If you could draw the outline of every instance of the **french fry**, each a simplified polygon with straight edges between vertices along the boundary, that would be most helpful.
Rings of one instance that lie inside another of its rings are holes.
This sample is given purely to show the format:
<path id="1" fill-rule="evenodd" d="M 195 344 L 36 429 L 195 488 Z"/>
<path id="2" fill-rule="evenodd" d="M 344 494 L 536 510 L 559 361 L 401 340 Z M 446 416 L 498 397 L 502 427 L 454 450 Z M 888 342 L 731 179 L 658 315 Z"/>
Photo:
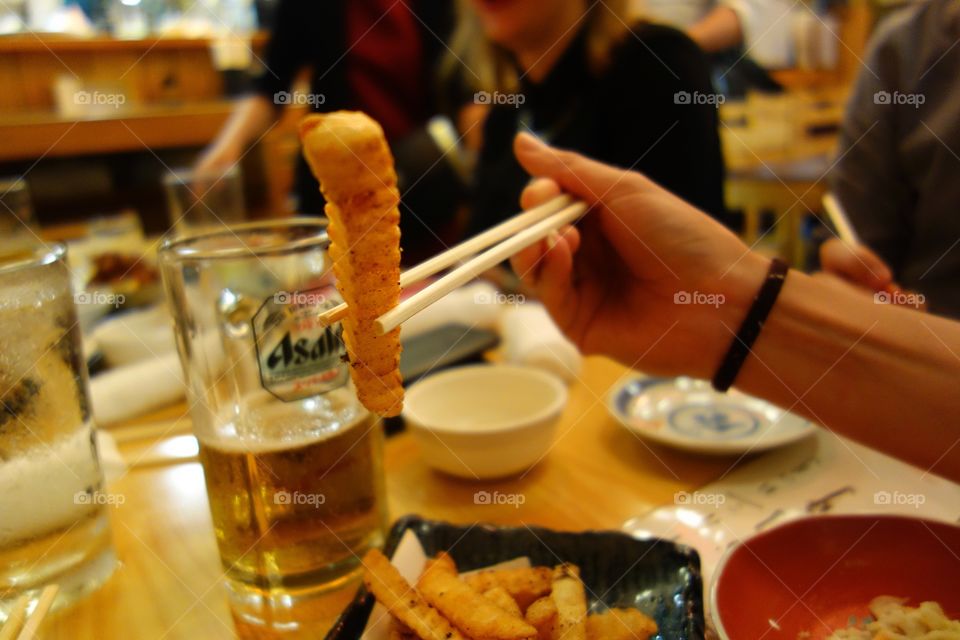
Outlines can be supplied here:
<path id="1" fill-rule="evenodd" d="M 590 615 L 587 619 L 587 640 L 647 640 L 658 631 L 655 621 L 636 609 L 629 608 L 611 609 L 599 614 Z"/>
<path id="2" fill-rule="evenodd" d="M 463 635 L 421 597 L 381 552 L 373 549 L 366 554 L 362 561 L 365 569 L 364 582 L 367 589 L 389 610 L 392 615 L 423 640 L 466 640 Z"/>
<path id="3" fill-rule="evenodd" d="M 484 592 L 483 596 L 495 604 L 508 613 L 519 618 L 523 618 L 523 614 L 520 607 L 510 594 L 502 587 L 498 586 L 490 589 Z"/>
<path id="4" fill-rule="evenodd" d="M 457 576 L 455 565 L 449 555 L 442 553 L 429 563 L 418 581 L 417 589 L 428 603 L 434 607 L 458 629 L 465 635 L 474 640 L 528 640 L 537 636 L 537 630 L 520 617 L 511 615 L 475 591 Z"/>
<path id="5" fill-rule="evenodd" d="M 388 636 L 388 640 L 418 640 L 417 635 L 396 618 L 391 618 L 391 623 Z"/>
<path id="6" fill-rule="evenodd" d="M 567 563 L 558 566 L 554 569 L 551 596 L 557 608 L 556 630 L 553 637 L 557 640 L 586 640 L 586 625 L 587 611 L 585 591 L 583 584 L 579 576 L 579 569 L 574 565 Z"/>
<path id="7" fill-rule="evenodd" d="M 304 155 L 326 198 L 325 212 L 328 218 L 329 253 L 338 288 L 350 310 L 342 323 L 344 344 L 350 361 L 350 371 L 359 399 L 366 408 L 384 417 L 399 415 L 402 408 L 403 390 L 399 367 L 401 346 L 397 329 L 381 336 L 374 328 L 376 318 L 398 304 L 400 295 L 400 262 L 399 195 L 393 158 L 380 124 L 361 112 L 339 111 L 308 116 L 301 122 L 300 129 Z"/>
<path id="8" fill-rule="evenodd" d="M 538 640 L 551 640 L 555 635 L 555 631 L 557 615 L 557 609 L 556 604 L 550 596 L 545 596 L 533 602 L 527 609 L 525 617 L 528 622 L 538 630 Z"/>
<path id="9" fill-rule="evenodd" d="M 548 567 L 532 567 L 528 568 L 479 571 L 463 577 L 464 581 L 476 591 L 482 593 L 498 586 L 504 588 L 523 610 L 530 606 L 534 601 L 550 593 L 552 580 L 552 570 Z"/>

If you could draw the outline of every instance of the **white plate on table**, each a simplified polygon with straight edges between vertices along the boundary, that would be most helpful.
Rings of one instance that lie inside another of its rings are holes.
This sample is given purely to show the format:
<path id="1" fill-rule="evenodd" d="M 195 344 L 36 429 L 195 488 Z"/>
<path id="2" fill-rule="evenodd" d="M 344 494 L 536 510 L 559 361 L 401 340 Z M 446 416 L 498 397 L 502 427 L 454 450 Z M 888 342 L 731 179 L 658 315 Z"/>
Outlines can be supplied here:
<path id="1" fill-rule="evenodd" d="M 634 378 L 614 388 L 608 397 L 607 407 L 611 414 L 635 434 L 649 441 L 693 452 L 716 455 L 734 455 L 748 452 L 758 452 L 795 442 L 812 434 L 816 427 L 809 421 L 760 399 L 732 390 L 726 393 L 719 393 L 713 390 L 708 382 L 685 377 L 669 378 Z"/>

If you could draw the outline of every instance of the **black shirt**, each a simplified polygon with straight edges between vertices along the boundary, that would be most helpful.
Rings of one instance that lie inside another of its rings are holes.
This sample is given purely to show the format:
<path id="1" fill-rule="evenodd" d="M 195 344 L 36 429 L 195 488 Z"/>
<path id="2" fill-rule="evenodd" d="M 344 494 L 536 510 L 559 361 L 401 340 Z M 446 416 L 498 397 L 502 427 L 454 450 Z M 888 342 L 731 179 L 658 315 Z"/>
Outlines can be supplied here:
<path id="1" fill-rule="evenodd" d="M 302 68 L 311 67 L 311 94 L 324 96 L 323 104 L 314 105 L 315 110 L 324 112 L 346 109 L 371 110 L 354 92 L 348 74 L 351 69 L 351 53 L 354 43 L 347 27 L 347 2 L 343 0 L 280 0 L 274 20 L 274 28 L 265 52 L 264 70 L 257 80 L 256 92 L 273 102 L 278 92 L 290 91 L 292 82 Z M 413 14 L 420 35 L 423 87 L 432 88 L 435 71 L 440 57 L 446 50 L 444 42 L 452 23 L 452 3 L 408 0 L 405 4 Z M 316 182 L 301 156 L 296 167 L 295 190 L 299 200 L 298 211 L 311 214 L 322 214 L 323 201 Z M 433 94 L 410 107 L 422 125 L 435 111 Z"/>
<path id="2" fill-rule="evenodd" d="M 706 58 L 694 42 L 680 32 L 669 27 L 640 22 L 614 50 L 610 64 L 599 77 L 592 73 L 587 62 L 584 33 L 580 33 L 544 80 L 536 84 L 522 80 L 520 89 L 524 102 L 518 108 L 510 104 L 494 104 L 485 124 L 484 140 L 475 177 L 472 207 L 471 234 L 493 225 L 519 211 L 519 195 L 529 178 L 512 154 L 512 143 L 516 132 L 529 130 L 553 145 L 579 152 L 595 159 L 627 169 L 637 170 L 711 215 L 725 222 L 723 195 L 724 169 L 718 132 L 718 117 Z"/>

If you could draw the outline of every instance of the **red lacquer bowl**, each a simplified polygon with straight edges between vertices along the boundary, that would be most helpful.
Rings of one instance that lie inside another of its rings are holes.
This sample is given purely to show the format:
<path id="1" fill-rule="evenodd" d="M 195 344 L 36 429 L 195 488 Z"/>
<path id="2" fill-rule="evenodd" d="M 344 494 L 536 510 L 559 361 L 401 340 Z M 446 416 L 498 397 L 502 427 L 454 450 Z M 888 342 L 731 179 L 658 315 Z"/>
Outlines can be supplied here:
<path id="1" fill-rule="evenodd" d="M 926 599 L 939 602 L 949 617 L 960 618 L 960 526 L 905 516 L 839 515 L 798 519 L 757 535 L 730 550 L 718 565 L 711 593 L 712 618 L 722 640 L 795 640 L 801 632 L 810 632 L 810 640 L 827 638 L 834 630 L 847 627 L 852 615 L 863 619 L 868 613 L 867 604 L 878 595 L 904 596 L 913 607 Z"/>

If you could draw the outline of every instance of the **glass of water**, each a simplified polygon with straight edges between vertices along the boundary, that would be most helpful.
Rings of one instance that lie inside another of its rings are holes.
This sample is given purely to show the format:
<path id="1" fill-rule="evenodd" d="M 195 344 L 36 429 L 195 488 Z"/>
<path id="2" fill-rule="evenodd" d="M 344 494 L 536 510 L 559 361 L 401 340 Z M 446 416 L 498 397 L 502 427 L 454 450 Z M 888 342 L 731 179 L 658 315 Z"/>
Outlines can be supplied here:
<path id="1" fill-rule="evenodd" d="M 36 225 L 28 186 L 24 179 L 19 177 L 0 178 L 0 257 L 14 255 L 21 252 L 29 253 L 33 248 L 41 244 L 39 237 L 39 231 Z"/>
<path id="2" fill-rule="evenodd" d="M 104 493 L 91 416 L 87 375 L 64 245 L 39 246 L 15 257 L 0 258 L 0 621 L 4 621 L 14 601 L 23 594 L 37 595 L 44 585 L 55 583 L 61 586 L 54 607 L 62 607 L 97 587 L 111 575 L 116 563 L 106 510 L 111 498 Z"/>

